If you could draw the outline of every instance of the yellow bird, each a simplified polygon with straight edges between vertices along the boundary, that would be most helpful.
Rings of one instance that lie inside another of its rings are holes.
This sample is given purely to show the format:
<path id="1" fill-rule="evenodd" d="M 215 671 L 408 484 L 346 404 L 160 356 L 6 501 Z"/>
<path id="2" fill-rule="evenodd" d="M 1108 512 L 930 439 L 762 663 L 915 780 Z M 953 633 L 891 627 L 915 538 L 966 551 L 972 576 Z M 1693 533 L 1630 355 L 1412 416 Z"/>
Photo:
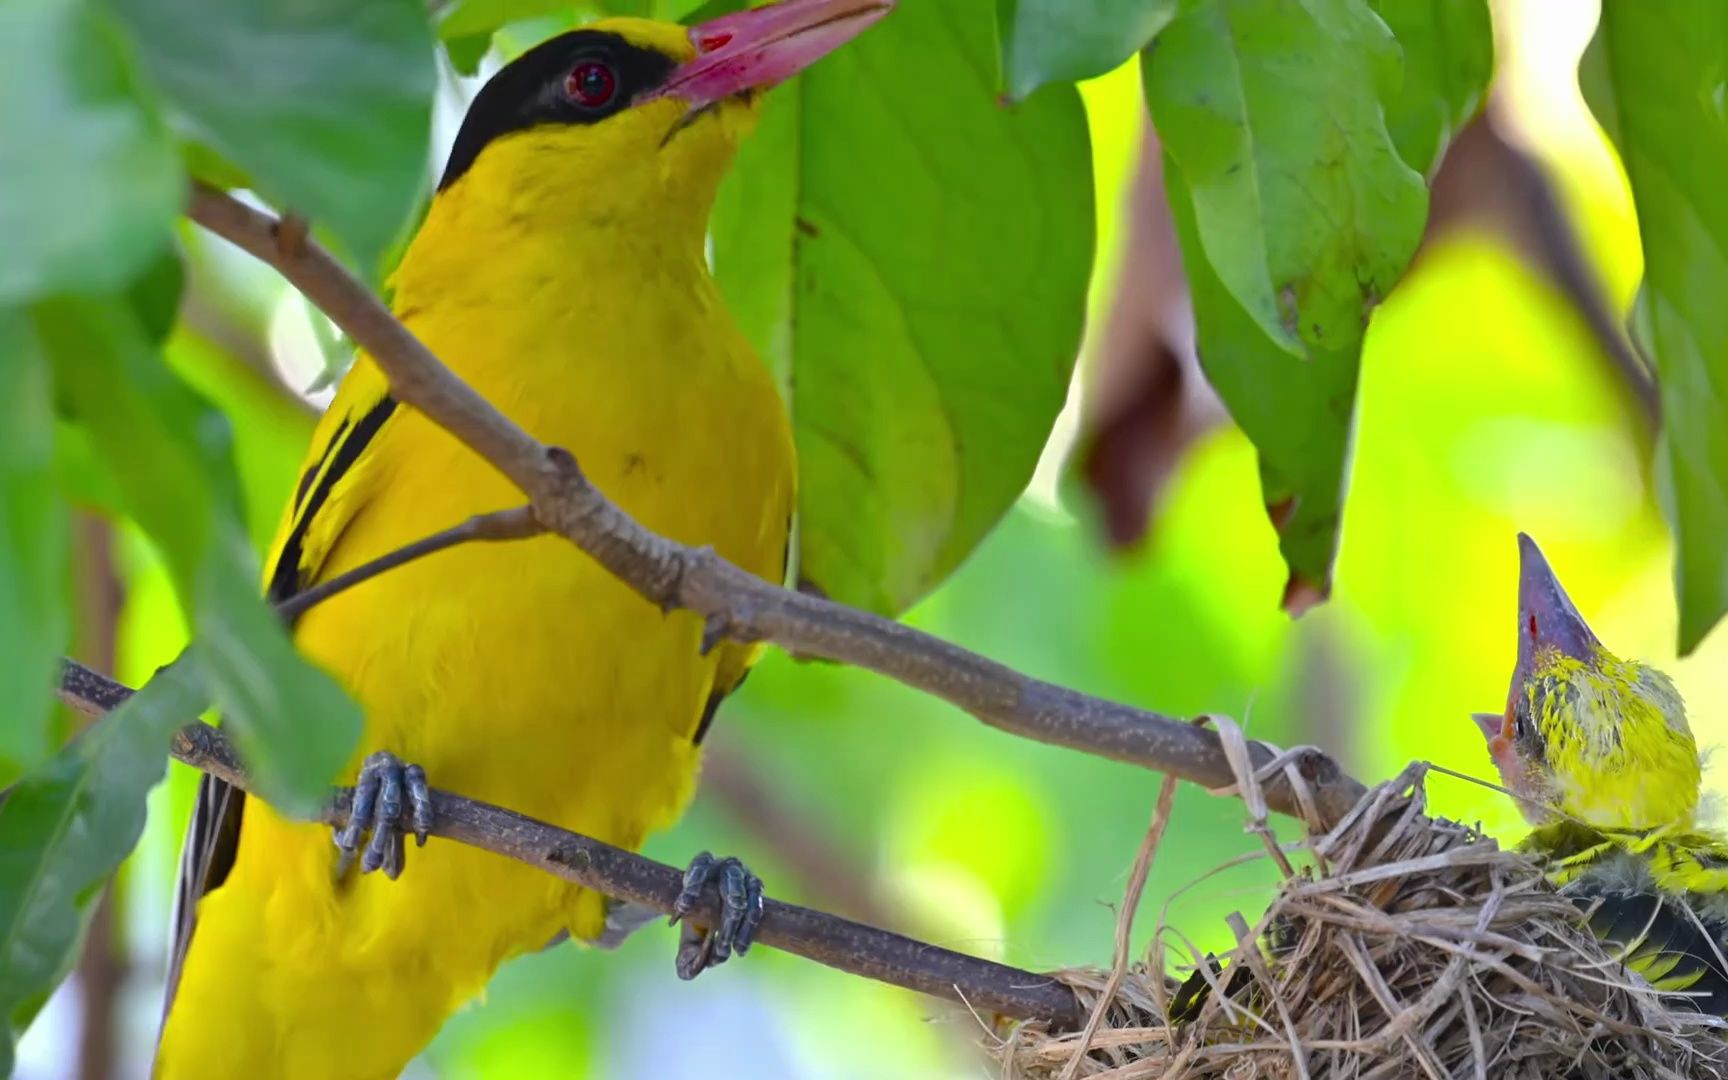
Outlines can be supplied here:
<path id="1" fill-rule="evenodd" d="M 520 864 L 457 844 L 430 845 L 404 869 L 403 829 L 424 832 L 426 781 L 630 848 L 678 816 L 692 790 L 702 738 L 720 700 L 745 677 L 754 651 L 728 643 L 703 656 L 701 620 L 686 611 L 665 615 L 560 538 L 457 547 L 388 572 L 310 609 L 293 628 L 298 648 L 345 684 L 367 714 L 362 746 L 346 778 L 357 785 L 356 818 L 335 836 L 206 779 L 186 844 L 167 1013 L 155 1063 L 158 1078 L 393 1078 L 504 961 L 564 935 L 607 944 L 641 921 L 592 894 Z M 705 262 L 705 232 L 715 190 L 754 118 L 757 94 L 852 38 L 886 11 L 890 0 L 792 0 L 691 28 L 635 19 L 605 20 L 538 45 L 490 79 L 469 110 L 424 223 L 393 278 L 395 313 L 462 378 L 541 440 L 571 449 L 596 484 L 649 528 L 688 544 L 707 544 L 741 567 L 778 582 L 784 572 L 796 469 L 788 420 L 772 378 L 727 314 Z M 412 408 L 396 403 L 376 364 L 360 356 L 319 426 L 266 569 L 266 591 L 276 602 L 477 513 L 521 503 L 507 480 Z M 761 885 L 735 862 L 700 856 L 686 880 L 692 894 L 718 875 L 732 899 L 720 932 L 689 935 L 678 959 L 685 976 L 748 946 Z"/>
<path id="2" fill-rule="evenodd" d="M 1592 933 L 1613 947 L 1609 951 L 1656 988 L 1702 1011 L 1728 1017 L 1728 840 L 1712 832 L 1671 827 L 1648 829 L 1605 829 L 1565 820 L 1537 827 L 1520 847 L 1543 861 L 1549 882 L 1586 912 Z"/>
<path id="3" fill-rule="evenodd" d="M 1504 712 L 1475 716 L 1506 786 L 1520 797 L 1520 806 L 1532 824 L 1543 824 L 1558 815 L 1605 828 L 1642 828 L 1690 825 L 1697 809 L 1702 765 L 1681 697 L 1668 677 L 1653 667 L 1617 658 L 1604 648 L 1576 609 L 1534 541 L 1521 532 L 1517 659 Z"/>
<path id="4" fill-rule="evenodd" d="M 1524 815 L 1536 827 L 1519 848 L 1542 861 L 1549 882 L 1586 912 L 1590 927 L 1631 968 L 1656 987 L 1716 1016 L 1728 1013 L 1728 840 L 1695 824 L 1701 785 L 1700 759 L 1681 697 L 1667 676 L 1648 666 L 1618 659 L 1605 649 L 1575 608 L 1533 539 L 1520 533 L 1519 647 L 1506 710 L 1476 717 L 1505 785 L 1518 796 Z"/>

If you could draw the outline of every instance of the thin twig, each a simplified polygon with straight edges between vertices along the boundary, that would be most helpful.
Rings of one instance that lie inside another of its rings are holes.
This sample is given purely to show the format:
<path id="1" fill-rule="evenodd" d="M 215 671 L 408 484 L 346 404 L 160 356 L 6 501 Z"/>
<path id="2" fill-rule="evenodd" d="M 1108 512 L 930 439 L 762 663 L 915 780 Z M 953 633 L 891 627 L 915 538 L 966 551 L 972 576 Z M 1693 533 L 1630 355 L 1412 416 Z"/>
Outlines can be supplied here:
<path id="1" fill-rule="evenodd" d="M 1217 735 L 1161 715 L 1039 681 L 926 633 L 868 613 L 769 584 L 720 558 L 711 550 L 679 545 L 648 531 L 590 484 L 569 452 L 540 443 L 460 380 L 326 252 L 310 240 L 285 252 L 276 239 L 277 220 L 207 185 L 193 186 L 188 213 L 195 221 L 276 268 L 365 351 L 387 376 L 393 394 L 468 445 L 525 492 L 545 529 L 565 537 L 648 599 L 667 609 L 686 608 L 706 618 L 711 635 L 746 641 L 771 641 L 797 654 L 825 658 L 869 669 L 946 700 L 991 725 L 1013 734 L 1151 768 L 1214 789 L 1234 780 Z M 1366 791 L 1323 753 L 1311 750 L 1300 755 L 1295 767 L 1314 793 L 1322 826 L 1336 822 Z M 1283 777 L 1265 786 L 1270 806 L 1298 818 L 1303 812 Z M 1269 748 L 1250 743 L 1256 768 L 1272 759 Z"/>
<path id="2" fill-rule="evenodd" d="M 1132 927 L 1155 856 L 1171 817 L 1175 788 L 1175 778 L 1167 775 L 1161 783 L 1152 820 L 1136 857 L 1116 925 L 1113 967 L 1071 1056 L 1061 1075 L 1061 1080 L 1071 1080 L 1075 1077 L 1093 1039 L 1121 988 L 1129 970 Z"/>
<path id="3" fill-rule="evenodd" d="M 1082 1015 L 1071 990 L 1053 978 L 959 953 L 818 911 L 769 899 L 756 941 L 850 973 L 1018 1019 L 1049 1018 L 1058 1027 L 1078 1025 Z M 435 823 L 431 834 L 513 858 L 600 893 L 669 913 L 682 888 L 682 871 L 588 837 L 488 804 L 434 789 Z M 219 729 L 196 721 L 176 731 L 171 746 L 172 757 L 246 790 L 251 782 L 232 747 Z M 73 708 L 96 716 L 130 698 L 132 690 L 68 660 L 61 681 L 60 699 Z M 352 790 L 339 788 L 318 819 L 332 825 L 345 822 Z M 695 913 L 696 922 L 716 925 L 720 911 L 712 890 Z"/>
<path id="4" fill-rule="evenodd" d="M 456 525 L 402 547 L 295 594 L 277 605 L 277 613 L 290 623 L 314 605 L 396 567 L 456 545 L 472 541 L 493 542 L 524 539 L 543 534 L 545 530 L 536 519 L 532 507 L 525 506 L 475 515 Z"/>

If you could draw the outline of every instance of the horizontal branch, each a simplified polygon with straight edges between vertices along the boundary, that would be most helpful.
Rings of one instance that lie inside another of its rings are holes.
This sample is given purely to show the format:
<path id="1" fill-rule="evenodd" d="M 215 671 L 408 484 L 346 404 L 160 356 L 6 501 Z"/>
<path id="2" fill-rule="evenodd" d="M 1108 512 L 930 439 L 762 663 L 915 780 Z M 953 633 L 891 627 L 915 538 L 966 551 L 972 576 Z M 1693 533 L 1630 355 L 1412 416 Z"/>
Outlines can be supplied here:
<path id="1" fill-rule="evenodd" d="M 1023 1019 L 1046 1019 L 1061 1027 L 1078 1025 L 1083 1016 L 1071 990 L 1053 978 L 966 955 L 812 909 L 768 899 L 755 941 L 850 973 L 963 1004 L 978 1011 Z M 682 871 L 594 839 L 488 804 L 434 789 L 435 822 L 431 834 L 512 858 L 602 894 L 669 914 L 682 887 Z M 196 721 L 176 731 L 170 748 L 173 758 L 248 790 L 250 778 L 221 730 Z M 72 661 L 64 662 L 59 696 L 67 706 L 96 717 L 125 702 L 132 690 Z M 345 823 L 352 789 L 339 789 L 318 818 L 330 825 Z M 716 894 L 710 889 L 694 915 L 695 922 L 714 926 L 720 917 Z"/>
<path id="2" fill-rule="evenodd" d="M 1168 717 L 1034 679 L 931 635 L 878 616 L 772 585 L 721 559 L 710 550 L 679 545 L 649 532 L 589 483 L 568 451 L 540 443 L 460 380 L 369 292 L 317 244 L 278 242 L 277 220 L 201 183 L 193 187 L 188 212 L 195 221 L 271 265 L 337 324 L 385 372 L 395 398 L 422 412 L 496 467 L 526 494 L 541 525 L 571 541 L 648 599 L 667 609 L 686 608 L 706 618 L 711 637 L 772 642 L 797 654 L 820 657 L 869 669 L 944 699 L 991 726 L 1021 736 L 1150 768 L 1215 789 L 1236 782 L 1217 734 Z M 1323 753 L 1309 749 L 1295 754 L 1293 765 L 1314 797 L 1315 825 L 1328 829 L 1345 815 L 1366 790 Z M 1283 775 L 1264 784 L 1270 808 L 1300 818 L 1306 814 Z M 1253 766 L 1262 768 L 1276 756 L 1264 743 L 1249 746 Z"/>

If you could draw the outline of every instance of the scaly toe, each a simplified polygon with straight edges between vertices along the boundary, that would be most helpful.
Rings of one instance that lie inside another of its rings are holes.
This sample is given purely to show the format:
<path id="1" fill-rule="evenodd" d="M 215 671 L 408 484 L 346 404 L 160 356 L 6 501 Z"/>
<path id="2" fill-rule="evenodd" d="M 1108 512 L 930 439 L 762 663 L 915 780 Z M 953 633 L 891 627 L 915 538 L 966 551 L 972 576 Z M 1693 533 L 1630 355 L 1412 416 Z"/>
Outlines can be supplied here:
<path id="1" fill-rule="evenodd" d="M 337 876 L 345 875 L 358 855 L 362 874 L 381 870 L 393 881 L 404 871 L 406 857 L 405 828 L 411 830 L 422 845 L 433 824 L 433 808 L 424 769 L 417 765 L 405 765 L 393 754 L 382 749 L 365 758 L 355 784 L 349 815 L 343 825 L 335 831 L 334 841 L 340 852 L 337 864 Z M 361 840 L 370 835 L 362 852 Z"/>
<path id="2" fill-rule="evenodd" d="M 717 858 L 703 851 L 692 860 L 685 874 L 682 889 L 674 905 L 673 923 L 683 923 L 676 961 L 677 972 L 682 979 L 691 979 L 706 969 L 723 963 L 735 953 L 742 955 L 749 949 L 763 916 L 764 906 L 762 882 L 735 857 Z M 705 889 L 711 881 L 717 886 L 720 902 L 720 916 L 717 928 L 711 929 L 695 926 L 686 920 L 700 902 Z"/>

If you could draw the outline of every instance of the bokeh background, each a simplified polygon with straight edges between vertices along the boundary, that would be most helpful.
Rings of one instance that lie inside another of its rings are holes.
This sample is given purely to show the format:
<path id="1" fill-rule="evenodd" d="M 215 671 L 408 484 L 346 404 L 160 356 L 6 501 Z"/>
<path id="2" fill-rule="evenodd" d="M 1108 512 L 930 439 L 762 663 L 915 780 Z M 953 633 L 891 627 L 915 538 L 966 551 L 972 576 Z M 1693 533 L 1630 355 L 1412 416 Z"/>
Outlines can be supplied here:
<path id="1" fill-rule="evenodd" d="M 1284 572 L 1259 500 L 1253 450 L 1227 423 L 1205 430 L 1169 472 L 1145 540 L 1125 551 L 1104 544 L 1100 509 L 1072 466 L 1085 437 L 1084 381 L 1105 335 L 1091 332 L 1084 371 L 1030 488 L 977 554 L 908 617 L 914 623 L 1042 678 L 1179 715 L 1227 713 L 1263 739 L 1321 744 L 1370 781 L 1421 758 L 1476 777 L 1490 772 L 1469 712 L 1502 707 L 1514 644 L 1515 531 L 1533 533 L 1610 649 L 1660 664 L 1676 677 L 1703 745 L 1721 743 L 1728 696 L 1728 632 L 1677 660 L 1668 536 L 1651 495 L 1649 434 L 1580 312 L 1504 228 L 1468 216 L 1430 240 L 1416 266 L 1374 319 L 1364 363 L 1349 500 L 1332 601 L 1294 622 L 1277 608 Z M 705 848 L 744 856 L 779 896 L 853 914 L 940 943 L 1036 969 L 1109 962 L 1117 906 L 1160 781 L 1153 774 L 1012 738 L 874 675 L 773 654 L 725 710 L 712 737 L 708 780 L 685 822 L 650 842 L 647 853 L 674 864 Z M 672 975 L 673 933 L 650 928 L 613 955 L 567 945 L 510 964 L 481 1001 L 452 1020 L 410 1077 L 921 1077 L 986 1075 L 977 1022 L 962 1012 L 764 949 L 689 986 Z M 341 346 L 295 295 L 246 258 L 188 230 L 194 273 L 170 361 L 233 417 L 254 538 L 266 542 L 327 389 L 321 374 Z M 1612 310 L 1627 310 L 1642 272 L 1631 200 L 1617 163 L 1578 95 L 1573 71 L 1596 18 L 1587 0 L 1497 0 L 1496 130 L 1541 164 Z M 18 1076 L 32 1080 L 80 1076 L 81 1038 L 108 1038 L 123 1077 L 144 1076 L 157 1022 L 175 863 L 195 778 L 179 765 L 152 798 L 147 835 L 117 885 L 103 951 L 57 994 L 23 1042 Z M 1166 922 L 1172 944 L 1223 945 L 1226 913 L 1258 914 L 1276 883 L 1264 860 L 1210 873 L 1255 846 L 1236 802 L 1184 788 L 1139 914 L 1137 942 Z M 137 533 L 92 521 L 79 528 L 83 655 L 135 684 L 176 654 L 186 640 L 164 569 Z M 1094 141 L 1100 256 L 1091 296 L 1095 331 L 1136 284 L 1121 280 L 1128 211 L 1144 127 L 1134 64 L 1083 86 Z M 1459 779 L 1430 782 L 1434 807 L 1512 840 L 1522 828 L 1509 800 Z M 450 76 L 437 134 L 445 146 L 475 85 Z M 520 50 L 554 27 L 530 24 L 500 37 L 500 49 Z"/>

